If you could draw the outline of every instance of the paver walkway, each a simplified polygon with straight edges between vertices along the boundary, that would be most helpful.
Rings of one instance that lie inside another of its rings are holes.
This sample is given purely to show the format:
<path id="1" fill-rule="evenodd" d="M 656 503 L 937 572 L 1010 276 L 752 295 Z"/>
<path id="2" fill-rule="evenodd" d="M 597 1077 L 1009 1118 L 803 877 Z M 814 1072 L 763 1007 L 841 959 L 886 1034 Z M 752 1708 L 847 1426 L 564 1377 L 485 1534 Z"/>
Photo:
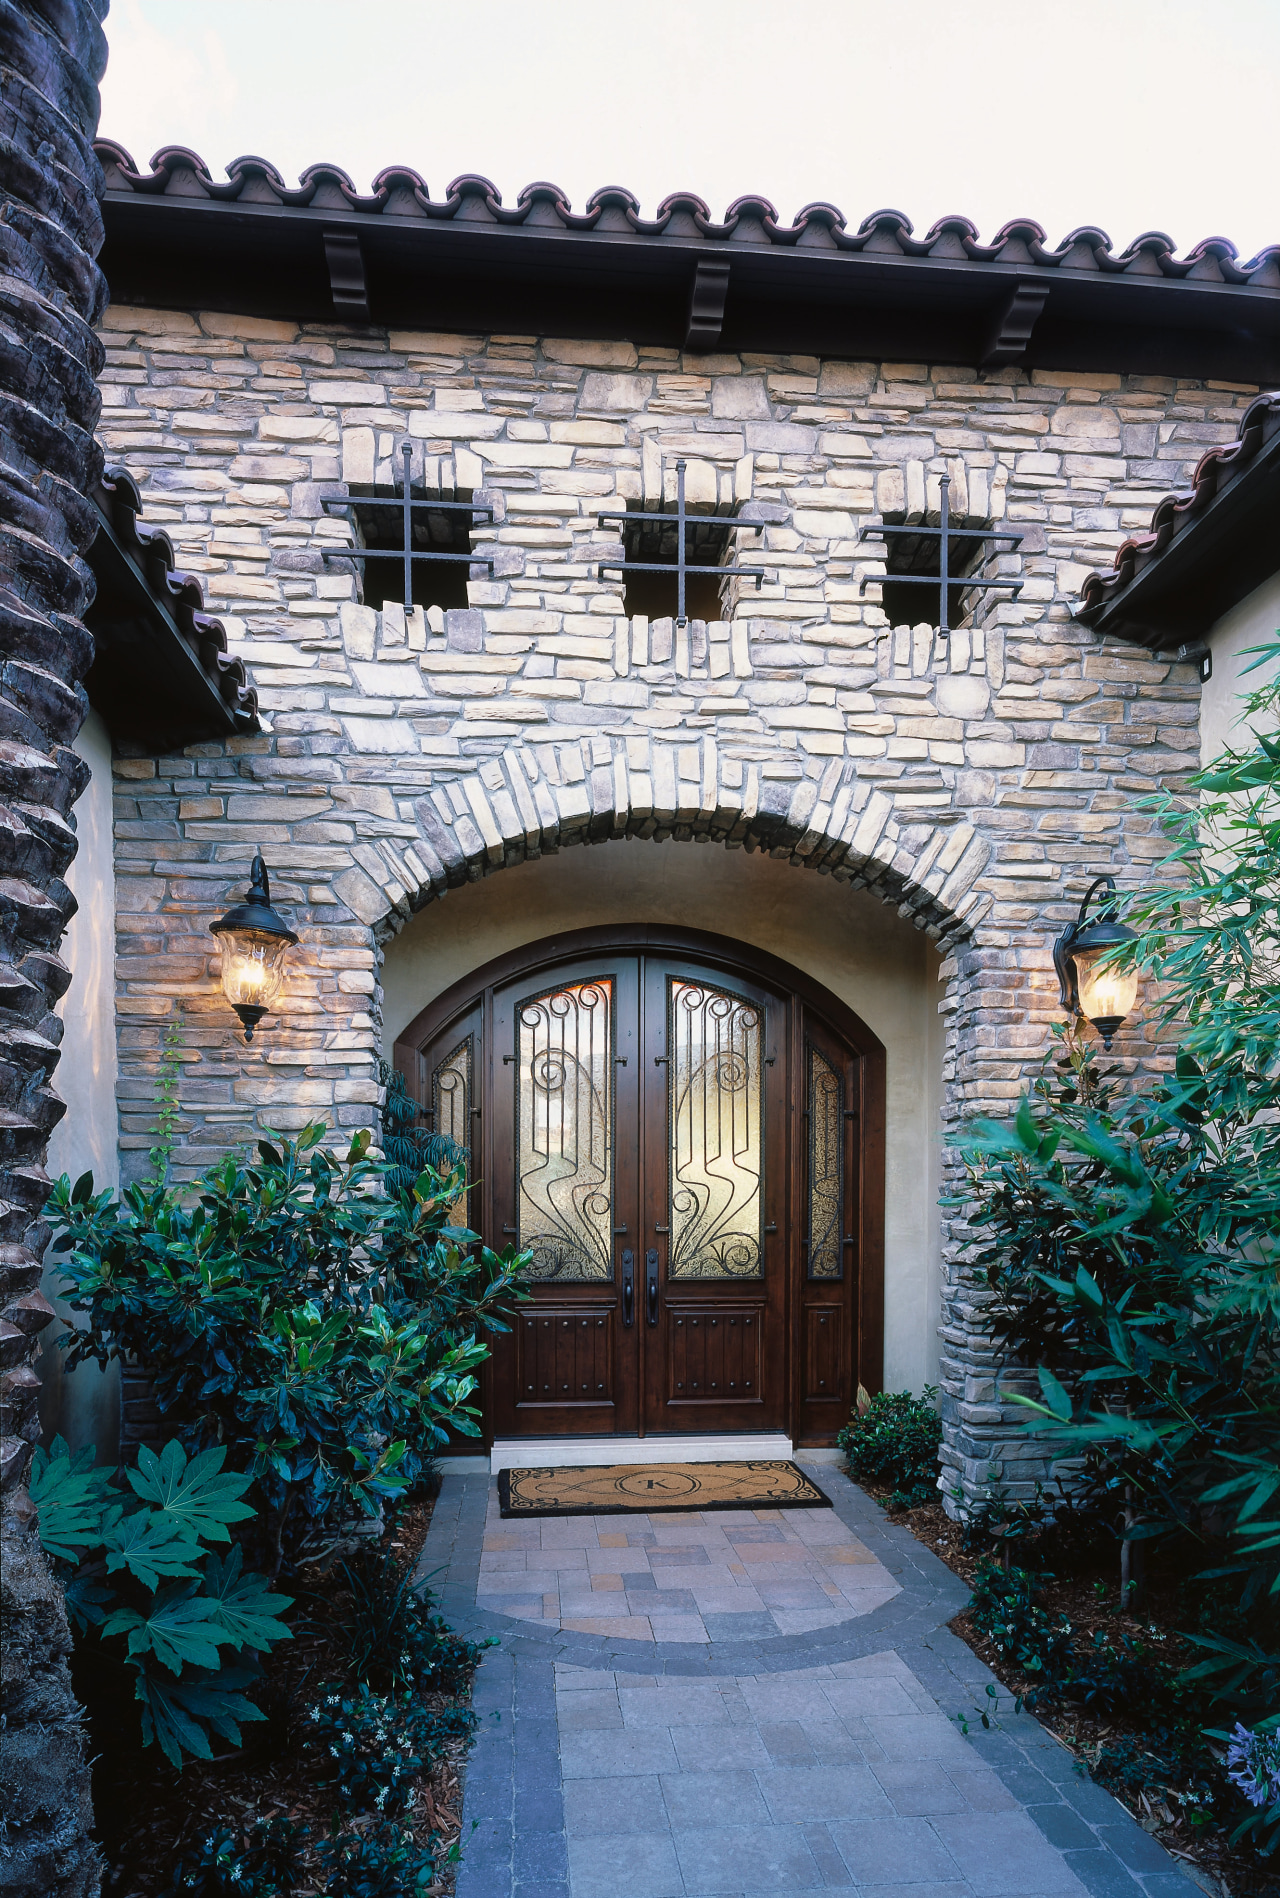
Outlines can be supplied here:
<path id="1" fill-rule="evenodd" d="M 481 1608 L 591 1635 L 695 1644 L 725 1639 L 766 1639 L 835 1625 L 879 1606 L 899 1592 L 899 1585 L 832 1509 L 741 1510 L 503 1521 L 495 1488 L 490 1498 L 477 1596 Z"/>
<path id="2" fill-rule="evenodd" d="M 1072 1758 L 1030 1715 L 1004 1712 L 989 1733 L 977 1721 L 992 1674 L 945 1625 L 968 1598 L 965 1585 L 831 1466 L 811 1469 L 834 1509 L 502 1521 L 489 1479 L 446 1477 L 420 1568 L 453 1624 L 476 1638 L 499 1638 L 477 1675 L 478 1742 L 468 1769 L 458 1898 L 994 1898 L 1196 1898 L 1200 1890 L 1107 1794 L 1075 1772 Z"/>

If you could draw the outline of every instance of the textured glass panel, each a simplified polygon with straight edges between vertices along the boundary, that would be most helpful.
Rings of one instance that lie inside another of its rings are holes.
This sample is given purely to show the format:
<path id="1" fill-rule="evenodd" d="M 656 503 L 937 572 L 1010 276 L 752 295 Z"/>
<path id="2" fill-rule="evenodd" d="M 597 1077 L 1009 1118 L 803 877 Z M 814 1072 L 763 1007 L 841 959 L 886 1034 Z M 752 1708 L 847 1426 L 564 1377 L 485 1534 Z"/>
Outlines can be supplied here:
<path id="1" fill-rule="evenodd" d="M 432 1077 L 432 1132 L 447 1138 L 464 1150 L 469 1148 L 472 1098 L 472 1037 L 467 1036 L 436 1068 Z M 450 1224 L 465 1224 L 467 1219 L 466 1191 L 450 1207 Z"/>
<path id="2" fill-rule="evenodd" d="M 531 1278 L 558 1282 L 607 1280 L 612 1277 L 613 1119 L 613 981 L 605 978 L 571 985 L 520 1004 L 517 1011 L 517 1071 L 518 1243 L 533 1252 Z"/>
<path id="3" fill-rule="evenodd" d="M 690 1279 L 756 1278 L 762 1276 L 762 1021 L 759 1009 L 732 994 L 672 977 L 669 996 L 670 1210 L 670 1277 Z"/>
<path id="4" fill-rule="evenodd" d="M 808 1169 L 809 1191 L 808 1220 L 808 1278 L 837 1281 L 843 1276 L 842 1219 L 843 1197 L 843 1080 L 817 1048 L 808 1047 Z"/>

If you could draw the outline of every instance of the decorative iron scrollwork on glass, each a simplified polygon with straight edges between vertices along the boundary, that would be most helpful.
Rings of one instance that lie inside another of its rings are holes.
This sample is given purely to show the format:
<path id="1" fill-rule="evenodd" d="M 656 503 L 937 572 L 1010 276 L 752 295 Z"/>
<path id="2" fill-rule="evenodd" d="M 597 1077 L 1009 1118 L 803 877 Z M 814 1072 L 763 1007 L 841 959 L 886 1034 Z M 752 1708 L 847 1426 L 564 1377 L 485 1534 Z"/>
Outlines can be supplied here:
<path id="1" fill-rule="evenodd" d="M 469 1158 L 473 1080 L 473 1038 L 468 1034 L 434 1070 L 431 1083 L 432 1115 L 431 1128 L 436 1135 L 445 1137 L 465 1152 L 470 1179 Z M 450 1224 L 467 1224 L 466 1189 L 450 1206 Z"/>
<path id="2" fill-rule="evenodd" d="M 843 1275 L 842 1217 L 843 1205 L 844 1086 L 842 1078 L 818 1048 L 808 1045 L 808 1277 L 812 1280 L 840 1280 Z"/>
<path id="3" fill-rule="evenodd" d="M 521 1003 L 517 1008 L 517 1243 L 534 1254 L 529 1276 L 541 1281 L 572 1282 L 611 1280 L 614 1153 L 613 980 L 603 978 L 575 983 Z"/>
<path id="4" fill-rule="evenodd" d="M 762 1213 L 762 1053 L 763 1021 L 759 1008 L 735 995 L 678 978 L 669 979 L 669 1096 L 670 1236 L 669 1277 L 685 1279 L 755 1279 L 763 1274 Z"/>

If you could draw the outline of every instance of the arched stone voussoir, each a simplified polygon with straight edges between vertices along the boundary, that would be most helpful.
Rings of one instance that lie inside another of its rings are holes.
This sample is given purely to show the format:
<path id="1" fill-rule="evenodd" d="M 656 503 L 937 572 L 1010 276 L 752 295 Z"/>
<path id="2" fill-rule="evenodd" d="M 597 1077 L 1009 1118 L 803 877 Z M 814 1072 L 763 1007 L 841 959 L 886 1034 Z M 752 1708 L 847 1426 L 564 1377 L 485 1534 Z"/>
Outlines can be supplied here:
<path id="1" fill-rule="evenodd" d="M 990 856 L 990 845 L 965 818 L 948 813 L 928 821 L 898 812 L 891 794 L 857 778 L 855 766 L 838 760 L 820 779 L 797 776 L 793 753 L 771 774 L 771 765 L 727 759 L 711 737 L 690 744 L 647 739 L 587 740 L 575 747 L 518 747 L 416 800 L 418 839 L 357 846 L 359 867 L 336 880 L 337 893 L 367 922 L 390 935 L 420 907 L 454 887 L 568 846 L 627 837 L 709 842 L 762 851 L 874 892 L 939 943 L 966 937 L 991 900 L 975 888 Z"/>

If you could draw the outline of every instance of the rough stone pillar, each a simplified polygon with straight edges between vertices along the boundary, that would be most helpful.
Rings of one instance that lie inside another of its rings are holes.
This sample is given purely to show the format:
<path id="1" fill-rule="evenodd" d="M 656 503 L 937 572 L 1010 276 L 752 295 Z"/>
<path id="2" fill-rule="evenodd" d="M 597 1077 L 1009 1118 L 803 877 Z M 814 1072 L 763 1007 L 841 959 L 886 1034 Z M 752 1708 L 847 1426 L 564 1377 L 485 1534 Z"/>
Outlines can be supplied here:
<path id="1" fill-rule="evenodd" d="M 107 44 L 101 26 L 108 0 L 0 0 L 0 631 L 0 1537 L 4 1726 L 0 1736 L 0 1809 L 7 1824 L 0 1850 L 0 1892 L 31 1898 L 97 1893 L 100 1873 L 91 1828 L 89 1771 L 67 1664 L 70 1641 L 62 1594 L 39 1550 L 25 1480 L 37 1424 L 34 1356 L 39 1333 L 53 1313 L 39 1291 L 48 1135 L 64 1108 L 50 1085 L 61 1030 L 53 1009 L 71 978 L 56 952 L 74 902 L 62 878 L 76 848 L 69 813 L 87 772 L 70 748 L 87 709 L 81 681 L 92 646 L 80 617 L 90 597 L 91 578 L 82 557 L 95 529 L 88 493 L 102 462 L 94 437 L 100 404 L 95 382 L 103 354 L 92 328 L 107 298 L 95 261 L 103 236 L 98 200 L 101 172 L 92 151 Z"/>

